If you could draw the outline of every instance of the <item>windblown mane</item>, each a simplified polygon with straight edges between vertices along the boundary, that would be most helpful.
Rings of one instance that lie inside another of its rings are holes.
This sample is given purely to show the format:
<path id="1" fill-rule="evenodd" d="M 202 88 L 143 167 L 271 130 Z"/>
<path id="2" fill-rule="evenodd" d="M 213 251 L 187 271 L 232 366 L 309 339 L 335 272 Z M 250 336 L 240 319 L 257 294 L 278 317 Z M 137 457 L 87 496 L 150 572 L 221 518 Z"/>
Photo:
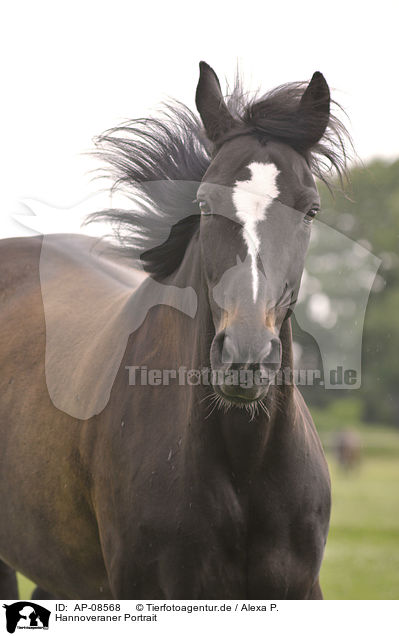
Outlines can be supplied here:
<path id="1" fill-rule="evenodd" d="M 184 255 L 187 246 L 199 224 L 199 213 L 195 199 L 197 189 L 211 161 L 211 146 L 206 138 L 199 118 L 182 103 L 174 101 L 165 105 L 159 117 L 132 120 L 124 125 L 107 131 L 96 140 L 97 156 L 107 163 L 114 181 L 113 190 L 122 189 L 134 203 L 134 210 L 112 208 L 91 214 L 87 221 L 107 221 L 111 223 L 119 245 L 118 249 L 155 278 L 161 280 L 177 269 Z M 330 115 L 328 127 L 322 139 L 309 151 L 301 148 L 302 134 L 296 115 L 297 107 L 307 84 L 298 82 L 283 85 L 258 98 L 249 99 L 242 90 L 241 82 L 237 79 L 233 90 L 226 100 L 229 110 L 237 121 L 237 127 L 225 135 L 224 140 L 240 135 L 253 134 L 264 143 L 272 139 L 284 142 L 305 156 L 314 175 L 329 185 L 334 171 L 341 180 L 346 173 L 347 158 L 346 143 L 351 143 L 347 129 L 337 117 Z"/>

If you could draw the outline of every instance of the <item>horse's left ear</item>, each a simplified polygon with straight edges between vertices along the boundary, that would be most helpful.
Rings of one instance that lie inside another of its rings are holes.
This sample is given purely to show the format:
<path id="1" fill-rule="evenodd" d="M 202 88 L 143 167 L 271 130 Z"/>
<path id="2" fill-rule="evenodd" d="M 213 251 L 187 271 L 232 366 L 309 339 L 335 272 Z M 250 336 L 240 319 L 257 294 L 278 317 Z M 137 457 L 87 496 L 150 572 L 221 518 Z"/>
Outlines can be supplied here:
<path id="1" fill-rule="evenodd" d="M 328 124 L 330 115 L 330 91 L 327 83 L 323 75 L 319 72 L 315 72 L 310 82 L 302 96 L 298 109 L 298 115 L 303 134 L 304 144 L 309 148 L 318 142 L 324 134 Z"/>
<path id="2" fill-rule="evenodd" d="M 196 105 L 208 137 L 211 141 L 217 143 L 218 139 L 235 125 L 235 121 L 228 109 L 225 103 L 221 89 L 219 80 L 213 69 L 205 62 L 200 62 L 200 76 L 196 92 Z"/>

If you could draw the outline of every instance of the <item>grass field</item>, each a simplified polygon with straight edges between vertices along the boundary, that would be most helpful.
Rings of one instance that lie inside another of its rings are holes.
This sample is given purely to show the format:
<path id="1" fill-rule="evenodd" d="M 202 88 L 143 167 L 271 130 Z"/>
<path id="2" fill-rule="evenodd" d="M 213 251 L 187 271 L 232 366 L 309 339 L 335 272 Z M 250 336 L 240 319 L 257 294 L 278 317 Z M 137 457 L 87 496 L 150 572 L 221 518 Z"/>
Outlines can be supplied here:
<path id="1" fill-rule="evenodd" d="M 344 405 L 337 402 L 327 410 L 312 409 L 313 415 L 326 450 L 332 478 L 333 504 L 330 531 L 321 574 L 322 588 L 326 599 L 399 599 L 399 432 L 381 427 L 367 427 L 359 422 L 356 403 L 347 401 Z M 334 433 L 337 429 L 337 422 L 342 422 L 341 426 L 356 429 L 362 441 L 363 458 L 359 467 L 349 474 L 337 466 L 331 450 Z M 29 598 L 33 587 L 29 580 L 19 576 L 21 598 Z"/>
<path id="2" fill-rule="evenodd" d="M 333 501 L 331 524 L 321 575 L 323 593 L 327 599 L 399 599 L 399 457 L 366 456 L 361 466 L 354 473 L 346 474 L 338 467 L 330 456 L 329 461 L 332 479 Z"/>
<path id="3" fill-rule="evenodd" d="M 327 599 L 399 599 L 399 432 L 390 428 L 364 425 L 360 419 L 360 405 L 354 398 L 334 402 L 328 409 L 312 409 L 312 414 L 326 451 L 331 473 L 333 502 L 330 530 L 321 575 L 323 593 Z M 332 449 L 336 432 L 344 427 L 357 432 L 362 444 L 362 462 L 355 471 L 347 473 L 338 466 L 333 456 Z"/>

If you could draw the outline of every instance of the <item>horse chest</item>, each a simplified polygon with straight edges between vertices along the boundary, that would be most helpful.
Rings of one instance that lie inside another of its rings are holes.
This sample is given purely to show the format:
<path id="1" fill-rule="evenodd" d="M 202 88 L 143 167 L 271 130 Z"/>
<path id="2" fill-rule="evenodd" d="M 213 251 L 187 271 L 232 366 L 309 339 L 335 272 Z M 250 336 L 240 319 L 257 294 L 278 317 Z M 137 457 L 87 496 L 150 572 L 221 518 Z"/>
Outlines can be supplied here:
<path id="1" fill-rule="evenodd" d="M 173 586 L 165 594 L 172 597 L 180 592 L 195 598 L 305 598 L 310 591 L 319 571 L 324 545 L 325 535 L 324 520 L 318 512 L 318 503 L 308 506 L 299 517 L 289 501 L 281 501 L 282 493 L 266 493 L 260 496 L 237 493 L 229 482 L 225 482 L 198 500 L 196 506 L 191 505 L 182 514 L 179 525 L 179 538 L 172 551 L 168 550 L 168 559 L 163 571 L 172 572 Z M 278 507 L 275 501 L 276 497 L 281 498 Z"/>

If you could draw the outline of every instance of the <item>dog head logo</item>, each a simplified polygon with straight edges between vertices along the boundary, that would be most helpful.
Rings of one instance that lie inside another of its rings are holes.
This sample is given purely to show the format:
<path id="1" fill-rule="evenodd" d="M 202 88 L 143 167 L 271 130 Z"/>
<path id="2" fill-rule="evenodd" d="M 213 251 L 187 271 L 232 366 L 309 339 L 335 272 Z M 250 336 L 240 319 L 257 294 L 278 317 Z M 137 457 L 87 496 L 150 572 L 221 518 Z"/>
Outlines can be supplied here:
<path id="1" fill-rule="evenodd" d="M 13 634 L 17 628 L 21 629 L 48 629 L 50 613 L 52 613 L 49 610 L 35 603 L 26 601 L 21 601 L 8 605 L 4 604 L 3 606 L 6 611 L 6 626 L 9 633 Z"/>

